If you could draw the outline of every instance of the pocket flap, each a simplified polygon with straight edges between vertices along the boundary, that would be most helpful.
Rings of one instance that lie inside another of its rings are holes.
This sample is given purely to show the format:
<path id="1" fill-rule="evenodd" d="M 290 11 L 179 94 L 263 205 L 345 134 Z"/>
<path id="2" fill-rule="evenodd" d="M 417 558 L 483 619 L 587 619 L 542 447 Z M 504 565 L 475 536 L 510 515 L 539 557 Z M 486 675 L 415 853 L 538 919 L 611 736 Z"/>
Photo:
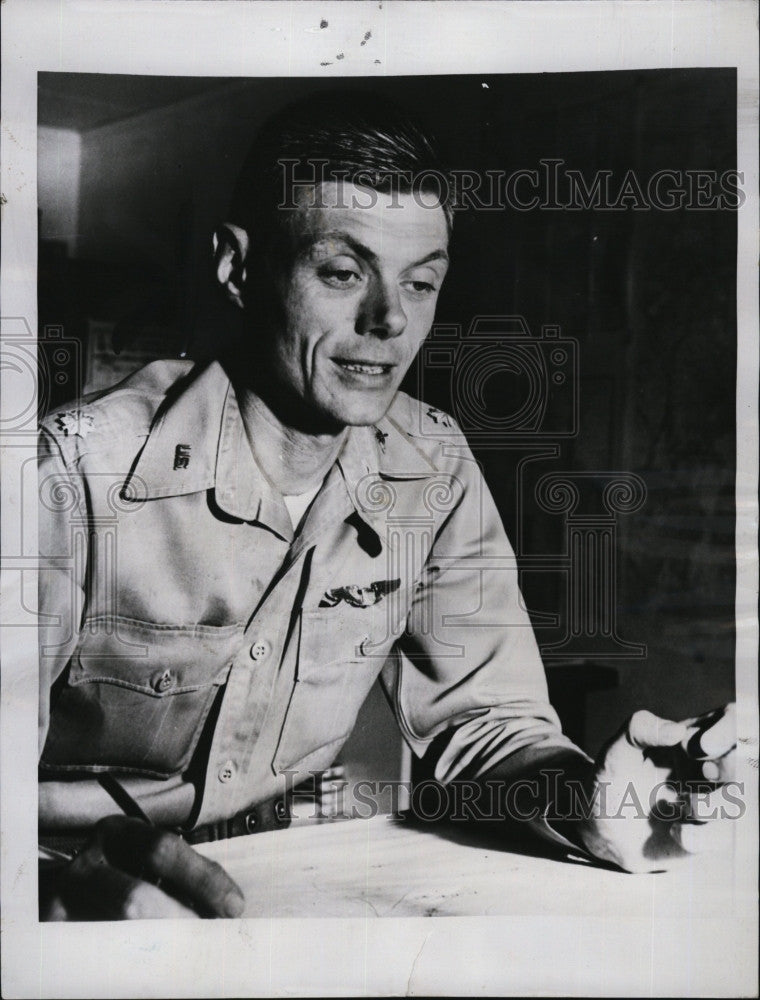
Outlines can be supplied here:
<path id="1" fill-rule="evenodd" d="M 75 686 L 91 683 L 110 683 L 131 688 L 156 697 L 163 697 L 224 683 L 243 631 L 242 626 L 213 627 L 205 626 L 161 626 L 122 618 L 90 619 L 83 627 L 78 650 L 72 660 L 68 684 Z"/>

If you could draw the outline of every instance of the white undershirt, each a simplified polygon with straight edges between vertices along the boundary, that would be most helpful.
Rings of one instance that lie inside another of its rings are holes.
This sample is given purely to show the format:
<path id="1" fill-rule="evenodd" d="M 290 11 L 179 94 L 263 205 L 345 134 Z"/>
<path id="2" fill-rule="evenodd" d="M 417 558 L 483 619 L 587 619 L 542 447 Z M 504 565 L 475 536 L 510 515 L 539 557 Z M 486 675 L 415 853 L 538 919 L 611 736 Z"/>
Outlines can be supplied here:
<path id="1" fill-rule="evenodd" d="M 294 530 L 298 527 L 307 509 L 321 488 L 321 483 L 314 488 L 304 493 L 296 495 L 283 495 L 283 499 L 291 520 Z"/>

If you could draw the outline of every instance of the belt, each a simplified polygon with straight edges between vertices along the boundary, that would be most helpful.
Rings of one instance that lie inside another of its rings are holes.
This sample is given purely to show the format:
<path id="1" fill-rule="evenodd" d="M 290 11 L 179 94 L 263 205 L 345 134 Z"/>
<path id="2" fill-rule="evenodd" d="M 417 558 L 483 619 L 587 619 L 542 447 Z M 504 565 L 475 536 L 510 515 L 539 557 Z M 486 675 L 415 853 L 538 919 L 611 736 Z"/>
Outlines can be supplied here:
<path id="1" fill-rule="evenodd" d="M 289 827 L 292 818 L 287 797 L 279 797 L 266 800 L 238 813 L 227 819 L 203 825 L 188 831 L 179 831 L 181 836 L 189 843 L 193 845 L 261 832 Z"/>
<path id="2" fill-rule="evenodd" d="M 254 833 L 286 828 L 291 824 L 290 796 L 269 799 L 243 810 L 229 818 L 200 826 L 188 831 L 177 829 L 172 830 L 190 844 L 195 845 Z M 40 831 L 39 841 L 42 846 L 69 854 L 75 854 L 85 846 L 91 835 L 91 827 L 57 832 Z"/>

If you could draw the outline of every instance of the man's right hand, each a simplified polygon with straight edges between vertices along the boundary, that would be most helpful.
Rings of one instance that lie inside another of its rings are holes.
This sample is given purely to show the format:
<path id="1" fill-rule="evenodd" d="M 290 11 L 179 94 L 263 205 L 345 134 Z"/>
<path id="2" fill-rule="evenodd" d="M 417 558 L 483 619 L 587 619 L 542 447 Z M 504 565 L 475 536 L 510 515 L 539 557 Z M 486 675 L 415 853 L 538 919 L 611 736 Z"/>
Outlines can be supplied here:
<path id="1" fill-rule="evenodd" d="M 88 843 L 70 863 L 40 869 L 40 920 L 109 920 L 172 917 L 238 917 L 244 909 L 244 898 L 240 890 L 220 865 L 199 855 L 177 835 L 150 826 L 141 820 L 122 816 L 111 816 L 98 822 Z"/>

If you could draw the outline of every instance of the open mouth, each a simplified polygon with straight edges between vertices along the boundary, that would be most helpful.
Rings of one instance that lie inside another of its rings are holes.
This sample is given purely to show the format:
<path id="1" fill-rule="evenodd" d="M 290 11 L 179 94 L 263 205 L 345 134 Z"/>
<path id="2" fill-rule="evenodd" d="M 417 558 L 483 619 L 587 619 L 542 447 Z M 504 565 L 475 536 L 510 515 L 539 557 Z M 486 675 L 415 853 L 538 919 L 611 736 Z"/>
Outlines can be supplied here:
<path id="1" fill-rule="evenodd" d="M 393 369 L 394 365 L 390 364 L 380 364 L 367 361 L 351 361 L 343 359 L 334 359 L 336 364 L 345 371 L 357 374 L 380 376 L 388 374 Z"/>

